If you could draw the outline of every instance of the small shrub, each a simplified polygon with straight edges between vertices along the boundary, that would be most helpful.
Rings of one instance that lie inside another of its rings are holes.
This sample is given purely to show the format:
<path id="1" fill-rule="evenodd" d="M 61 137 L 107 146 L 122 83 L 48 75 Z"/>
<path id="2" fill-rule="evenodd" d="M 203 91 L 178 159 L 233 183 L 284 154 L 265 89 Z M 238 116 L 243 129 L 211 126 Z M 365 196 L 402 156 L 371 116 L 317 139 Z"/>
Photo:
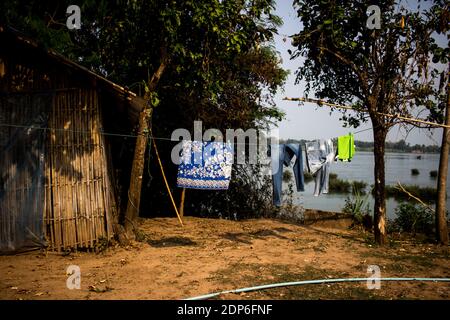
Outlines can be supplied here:
<path id="1" fill-rule="evenodd" d="M 430 174 L 430 178 L 434 179 L 437 178 L 438 172 L 437 170 L 433 170 L 428 174 Z"/>
<path id="2" fill-rule="evenodd" d="M 419 175 L 420 173 L 418 169 L 414 168 L 412 169 L 411 170 L 411 175 Z"/>
<path id="3" fill-rule="evenodd" d="M 398 230 L 406 232 L 430 234 L 433 232 L 434 224 L 434 217 L 433 212 L 429 209 L 422 206 L 417 205 L 410 203 L 404 202 L 399 205 L 395 210 L 396 218 L 393 223 Z"/>
<path id="4" fill-rule="evenodd" d="M 330 180 L 337 179 L 338 175 L 335 173 L 330 173 L 329 178 Z"/>
<path id="5" fill-rule="evenodd" d="M 350 193 L 351 191 L 351 184 L 347 181 L 339 179 L 337 174 L 333 173 L 330 173 L 329 178 L 329 192 L 332 193 Z"/>
<path id="6" fill-rule="evenodd" d="M 343 180 L 338 178 L 337 174 L 330 173 L 329 180 L 329 192 L 332 193 L 353 193 L 357 192 L 360 194 L 364 194 L 366 193 L 367 183 L 366 183 L 362 181 L 351 181 Z"/>
<path id="7" fill-rule="evenodd" d="M 293 182 L 289 182 L 287 186 L 282 192 L 283 205 L 286 206 L 293 206 L 294 200 L 294 186 Z"/>
<path id="8" fill-rule="evenodd" d="M 353 181 L 352 184 L 352 191 L 353 193 L 357 192 L 361 194 L 366 194 L 367 183 L 362 181 Z"/>
<path id="9" fill-rule="evenodd" d="M 437 192 L 436 188 L 428 187 L 422 187 L 415 185 L 407 185 L 403 187 L 410 193 L 424 201 L 435 201 L 437 196 Z M 395 186 L 385 186 L 385 193 L 387 198 L 392 197 L 398 200 L 408 200 L 410 197 L 406 193 L 399 189 Z M 372 188 L 372 194 L 374 191 Z"/>
<path id="10" fill-rule="evenodd" d="M 351 183 L 347 181 L 339 179 L 338 178 L 332 179 L 330 174 L 329 185 L 329 192 L 332 193 L 350 193 L 351 191 Z"/>
<path id="11" fill-rule="evenodd" d="M 287 183 L 290 182 L 293 176 L 291 172 L 291 171 L 286 170 L 284 171 L 283 172 L 283 176 L 282 178 L 283 182 Z"/>
<path id="12" fill-rule="evenodd" d="M 102 237 L 99 237 L 95 244 L 95 252 L 98 253 L 102 253 L 106 251 L 111 245 L 111 244 L 110 240 L 106 237 L 100 236 Z"/>
<path id="13" fill-rule="evenodd" d="M 373 223 L 371 213 L 369 206 L 368 195 L 363 197 L 361 193 L 357 191 L 354 191 L 352 196 L 345 199 L 345 203 L 344 207 L 342 211 L 345 213 L 352 215 L 355 225 L 363 225 L 366 229 L 370 230 Z"/>
<path id="14" fill-rule="evenodd" d="M 314 178 L 312 174 L 308 172 L 304 172 L 304 182 L 307 183 L 312 181 L 313 179 L 314 181 Z"/>
<path id="15" fill-rule="evenodd" d="M 329 193 L 351 193 L 357 192 L 361 194 L 366 194 L 367 183 L 363 181 L 348 181 L 339 179 L 337 173 L 329 173 Z M 308 172 L 304 172 L 304 182 L 307 183 L 314 180 L 314 176 Z"/>
<path id="16" fill-rule="evenodd" d="M 145 242 L 147 240 L 147 236 L 146 233 L 139 229 L 137 230 L 135 230 L 135 240 L 139 242 Z"/>

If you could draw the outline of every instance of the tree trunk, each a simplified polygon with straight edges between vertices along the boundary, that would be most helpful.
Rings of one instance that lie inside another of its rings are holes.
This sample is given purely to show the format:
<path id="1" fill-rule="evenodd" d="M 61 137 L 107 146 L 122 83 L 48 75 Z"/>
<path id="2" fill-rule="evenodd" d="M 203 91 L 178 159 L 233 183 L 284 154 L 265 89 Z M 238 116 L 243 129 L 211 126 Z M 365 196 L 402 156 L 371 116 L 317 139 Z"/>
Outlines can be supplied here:
<path id="1" fill-rule="evenodd" d="M 127 209 L 125 215 L 125 230 L 130 236 L 135 228 L 135 221 L 139 214 L 139 212 L 143 174 L 145 162 L 145 154 L 148 141 L 148 134 L 151 123 L 152 109 L 150 100 L 152 94 L 155 90 L 158 83 L 168 63 L 168 58 L 165 49 L 163 49 L 161 62 L 159 67 L 154 74 L 153 74 L 148 86 L 145 97 L 146 105 L 141 112 L 139 119 L 139 128 L 134 155 L 128 192 L 128 198 Z"/>
<path id="2" fill-rule="evenodd" d="M 386 212 L 385 189 L 385 141 L 387 132 L 384 128 L 380 128 L 379 125 L 373 122 L 374 148 L 374 163 L 375 161 L 374 172 L 375 181 L 374 192 L 375 201 L 374 208 L 374 231 L 376 243 L 383 245 L 387 243 L 386 224 Z"/>
<path id="3" fill-rule="evenodd" d="M 125 229 L 128 234 L 134 229 L 134 222 L 138 216 L 139 212 L 141 192 L 145 159 L 145 154 L 148 141 L 147 135 L 149 130 L 149 123 L 151 118 L 152 110 L 150 107 L 142 111 L 139 118 L 139 130 L 136 142 L 129 187 L 127 209 L 125 216 Z"/>
<path id="4" fill-rule="evenodd" d="M 448 245 L 449 241 L 448 233 L 447 220 L 446 195 L 447 184 L 448 166 L 450 143 L 450 128 L 444 127 L 441 147 L 439 169 L 437 186 L 436 219 L 436 235 L 439 242 L 444 245 Z M 445 124 L 450 126 L 450 82 L 447 86 L 447 103 L 445 113 Z"/>

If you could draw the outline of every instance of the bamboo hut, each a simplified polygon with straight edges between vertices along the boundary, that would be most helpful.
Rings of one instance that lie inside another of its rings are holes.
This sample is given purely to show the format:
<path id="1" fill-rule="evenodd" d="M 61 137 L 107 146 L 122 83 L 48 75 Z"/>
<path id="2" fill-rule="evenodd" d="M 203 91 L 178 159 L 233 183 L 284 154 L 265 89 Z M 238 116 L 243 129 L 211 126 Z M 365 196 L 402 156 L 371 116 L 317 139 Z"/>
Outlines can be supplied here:
<path id="1" fill-rule="evenodd" d="M 127 148 L 134 145 L 136 139 L 125 136 L 135 129 L 142 106 L 142 98 L 50 50 L 44 49 L 10 27 L 0 27 L 0 252 L 14 252 L 31 248 L 44 247 L 57 251 L 81 248 L 94 248 L 99 240 L 112 238 L 113 228 L 117 223 L 127 188 L 132 159 Z"/>

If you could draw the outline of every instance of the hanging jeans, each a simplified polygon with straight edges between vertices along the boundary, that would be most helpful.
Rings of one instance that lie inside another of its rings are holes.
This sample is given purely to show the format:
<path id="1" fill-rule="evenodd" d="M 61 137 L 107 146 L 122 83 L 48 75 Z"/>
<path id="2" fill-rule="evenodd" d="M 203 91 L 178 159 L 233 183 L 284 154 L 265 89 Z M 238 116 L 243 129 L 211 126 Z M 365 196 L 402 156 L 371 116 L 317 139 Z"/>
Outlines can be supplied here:
<path id="1" fill-rule="evenodd" d="M 310 173 L 315 174 L 315 185 L 314 196 L 317 196 L 322 193 L 328 193 L 329 185 L 330 164 L 334 161 L 335 154 L 332 141 L 329 139 L 327 140 L 317 140 L 310 142 L 306 142 L 306 157 L 307 161 L 308 169 Z"/>
<path id="2" fill-rule="evenodd" d="M 309 173 L 313 175 L 322 168 L 323 164 L 326 162 L 326 156 L 325 147 L 321 142 L 320 140 L 316 140 L 305 143 L 305 147 L 306 161 Z"/>
<path id="3" fill-rule="evenodd" d="M 327 194 L 329 190 L 329 181 L 330 167 L 330 163 L 327 162 L 323 164 L 323 166 L 316 173 L 315 179 L 315 183 L 314 196 L 318 196 L 322 193 Z"/>
<path id="4" fill-rule="evenodd" d="M 273 201 L 274 205 L 281 206 L 282 194 L 283 170 L 283 165 L 289 166 L 294 156 L 296 157 L 295 164 L 294 162 L 293 170 L 296 182 L 297 191 L 304 191 L 303 161 L 302 156 L 302 150 L 300 144 L 282 144 L 278 145 L 272 145 L 271 148 L 272 177 L 273 189 Z"/>

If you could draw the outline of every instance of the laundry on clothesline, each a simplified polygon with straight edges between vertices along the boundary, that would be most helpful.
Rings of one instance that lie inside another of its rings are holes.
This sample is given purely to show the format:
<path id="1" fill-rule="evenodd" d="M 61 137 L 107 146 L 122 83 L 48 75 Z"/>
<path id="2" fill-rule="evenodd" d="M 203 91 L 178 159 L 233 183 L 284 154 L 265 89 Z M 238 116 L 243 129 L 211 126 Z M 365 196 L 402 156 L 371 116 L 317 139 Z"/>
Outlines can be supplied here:
<path id="1" fill-rule="evenodd" d="M 337 158 L 343 161 L 351 161 L 355 153 L 354 138 L 352 132 L 347 135 L 338 137 L 336 149 L 331 139 L 318 139 L 304 143 L 304 149 L 306 169 L 314 178 L 315 183 L 314 192 L 314 196 L 329 193 L 329 180 L 331 165 Z M 302 145 L 294 143 L 292 144 L 287 144 L 271 145 L 272 180 L 273 190 L 273 204 L 276 206 L 281 206 L 282 198 L 282 188 L 283 166 L 289 166 L 295 156 L 296 160 L 293 166 L 294 175 L 298 192 L 305 191 L 304 185 L 303 158 Z"/>
<path id="2" fill-rule="evenodd" d="M 342 161 L 350 161 L 353 157 L 355 152 L 354 137 L 352 133 L 348 133 L 350 134 L 338 137 L 337 142 L 337 158 Z"/>
<path id="3" fill-rule="evenodd" d="M 332 139 L 323 140 L 325 139 L 321 139 L 305 143 L 305 151 L 306 159 L 308 170 L 311 174 L 315 176 L 315 183 L 314 196 L 318 196 L 322 193 L 328 193 L 329 185 L 329 179 L 330 169 L 331 163 L 334 161 L 335 155 Z"/>
<path id="4" fill-rule="evenodd" d="M 228 189 L 231 177 L 233 158 L 233 151 L 230 143 L 217 142 L 213 141 L 206 142 L 200 141 L 183 141 L 182 148 L 181 161 L 178 168 L 177 182 L 177 186 L 181 188 L 185 188 L 211 190 L 224 190 Z"/>
<path id="5" fill-rule="evenodd" d="M 296 159 L 293 168 L 296 183 L 297 191 L 304 191 L 304 181 L 303 166 L 302 149 L 300 144 L 282 144 L 278 145 L 271 145 L 271 161 L 272 173 L 273 195 L 273 204 L 281 207 L 283 170 L 283 165 L 289 166 L 295 155 Z"/>

